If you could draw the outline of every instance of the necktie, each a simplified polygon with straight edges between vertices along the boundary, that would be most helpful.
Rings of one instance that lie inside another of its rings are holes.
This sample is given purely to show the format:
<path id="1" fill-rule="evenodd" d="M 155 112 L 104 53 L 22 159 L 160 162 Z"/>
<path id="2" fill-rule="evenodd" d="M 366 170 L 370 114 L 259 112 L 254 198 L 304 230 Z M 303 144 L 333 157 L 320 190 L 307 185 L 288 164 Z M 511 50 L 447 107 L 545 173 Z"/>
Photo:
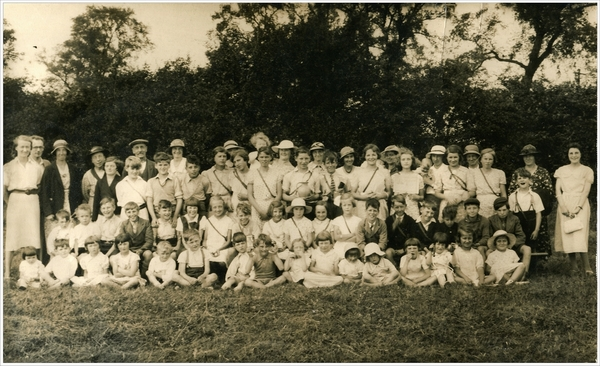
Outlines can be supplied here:
<path id="1" fill-rule="evenodd" d="M 335 189 L 335 185 L 334 181 L 333 174 L 330 174 L 331 181 L 330 182 L 330 188 L 332 196 L 334 196 Z"/>

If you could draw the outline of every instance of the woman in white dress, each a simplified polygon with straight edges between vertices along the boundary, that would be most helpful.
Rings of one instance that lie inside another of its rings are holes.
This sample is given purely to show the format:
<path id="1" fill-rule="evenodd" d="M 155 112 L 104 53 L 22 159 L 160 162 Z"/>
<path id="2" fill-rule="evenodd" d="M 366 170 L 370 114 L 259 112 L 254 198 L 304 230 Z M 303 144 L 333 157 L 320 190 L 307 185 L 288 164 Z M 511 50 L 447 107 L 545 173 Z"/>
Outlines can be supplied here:
<path id="1" fill-rule="evenodd" d="M 186 174 L 187 159 L 183 156 L 185 148 L 184 142 L 180 139 L 174 139 L 170 144 L 170 151 L 172 156 L 172 160 L 170 161 L 169 174 L 173 177 L 183 180 Z"/>
<path id="2" fill-rule="evenodd" d="M 283 176 L 287 173 L 293 170 L 295 166 L 291 160 L 293 154 L 297 148 L 292 141 L 288 140 L 283 140 L 277 145 L 272 147 L 273 152 L 278 155 L 278 158 L 273 160 L 272 164 L 272 168 L 278 171 L 281 176 Z"/>
<path id="3" fill-rule="evenodd" d="M 271 202 L 276 201 L 280 201 L 282 197 L 282 177 L 279 171 L 270 165 L 273 158 L 273 153 L 270 147 L 267 146 L 258 148 L 257 160 L 260 164 L 260 167 L 251 171 L 248 176 L 248 199 L 252 207 L 252 216 L 254 220 L 262 226 L 269 218 L 268 212 Z"/>
<path id="4" fill-rule="evenodd" d="M 424 182 L 422 176 L 415 171 L 417 167 L 416 160 L 412 151 L 406 148 L 400 148 L 399 153 L 400 169 L 391 176 L 393 195 L 402 194 L 405 196 L 406 206 L 405 213 L 407 214 L 416 220 L 420 217 L 419 208 L 419 202 L 424 199 Z"/>
<path id="5" fill-rule="evenodd" d="M 473 176 L 467 167 L 461 166 L 462 149 L 457 145 L 450 145 L 447 149 L 447 153 L 448 167 L 446 171 L 442 172 L 438 175 L 439 180 L 436 184 L 435 191 L 435 196 L 442 200 L 439 209 L 439 221 L 442 222 L 442 212 L 445 207 L 449 205 L 453 205 L 457 207 L 457 214 L 454 222 L 460 222 L 465 216 L 465 209 L 463 204 L 466 199 L 475 196 L 476 187 L 473 181 Z"/>
<path id="6" fill-rule="evenodd" d="M 248 201 L 247 180 L 249 172 L 249 157 L 246 150 L 239 150 L 235 152 L 234 151 L 232 159 L 234 166 L 232 170 L 230 181 L 232 193 L 231 196 L 232 209 L 235 214 L 237 207 L 240 202 Z"/>
<path id="7" fill-rule="evenodd" d="M 391 190 L 391 181 L 389 171 L 386 169 L 377 165 L 377 161 L 379 160 L 380 152 L 379 148 L 373 144 L 368 144 L 364 149 L 365 167 L 361 169 L 356 186 L 353 189 L 353 195 L 356 201 L 356 215 L 362 219 L 366 218 L 366 201 L 371 198 L 375 198 L 379 200 L 380 206 L 378 217 L 384 220 L 388 217 L 387 199 Z"/>
<path id="8" fill-rule="evenodd" d="M 472 172 L 474 183 L 475 185 L 476 197 L 480 202 L 480 209 L 479 214 L 487 218 L 491 216 L 495 213 L 493 206 L 493 203 L 496 198 L 501 197 L 507 198 L 506 187 L 506 176 L 503 170 L 492 168 L 492 166 L 496 159 L 496 155 L 494 149 L 488 148 L 481 151 L 481 168 Z"/>

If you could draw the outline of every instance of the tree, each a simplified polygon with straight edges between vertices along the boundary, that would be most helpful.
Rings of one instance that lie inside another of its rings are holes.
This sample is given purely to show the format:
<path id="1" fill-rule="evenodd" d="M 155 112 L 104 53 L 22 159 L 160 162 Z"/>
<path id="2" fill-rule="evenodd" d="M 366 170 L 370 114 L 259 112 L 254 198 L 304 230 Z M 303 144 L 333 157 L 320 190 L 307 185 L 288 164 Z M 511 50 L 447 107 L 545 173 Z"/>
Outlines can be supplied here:
<path id="1" fill-rule="evenodd" d="M 99 79 L 108 78 L 114 78 L 124 71 L 130 70 L 130 61 L 138 52 L 146 50 L 153 46 L 148 37 L 148 31 L 146 26 L 135 19 L 133 10 L 129 8 L 123 8 L 99 6 L 88 6 L 85 13 L 74 18 L 71 30 L 71 38 L 59 46 L 58 52 L 51 59 L 44 55 L 40 59 L 47 67 L 49 72 L 55 76 L 68 90 L 76 86 L 84 86 L 96 83 Z"/>
<path id="2" fill-rule="evenodd" d="M 10 24 L 3 18 L 3 26 L 4 24 L 3 33 L 3 65 L 5 69 L 9 68 L 9 63 L 18 59 L 21 55 L 20 53 L 16 52 L 15 47 L 16 38 L 14 34 L 15 32 L 14 30 L 9 28 Z"/>
<path id="3" fill-rule="evenodd" d="M 473 14 L 467 13 L 457 20 L 457 24 L 452 34 L 475 44 L 475 50 L 471 52 L 471 57 L 479 59 L 480 64 L 491 59 L 517 66 L 524 72 L 521 78 L 522 86 L 527 90 L 531 87 L 534 76 L 544 61 L 550 58 L 554 61 L 581 55 L 589 54 L 595 57 L 597 44 L 597 26 L 590 23 L 587 18 L 588 8 L 597 5 L 593 3 L 569 4 L 560 4 L 556 3 L 540 4 L 520 3 L 516 4 L 498 4 L 499 9 L 512 12 L 514 19 L 521 28 L 511 47 L 507 49 L 502 47 L 503 43 L 498 42 L 494 37 L 502 27 L 506 27 L 506 23 L 501 21 L 498 14 L 493 14 L 485 20 L 483 31 L 475 25 L 481 25 L 486 9 Z"/>

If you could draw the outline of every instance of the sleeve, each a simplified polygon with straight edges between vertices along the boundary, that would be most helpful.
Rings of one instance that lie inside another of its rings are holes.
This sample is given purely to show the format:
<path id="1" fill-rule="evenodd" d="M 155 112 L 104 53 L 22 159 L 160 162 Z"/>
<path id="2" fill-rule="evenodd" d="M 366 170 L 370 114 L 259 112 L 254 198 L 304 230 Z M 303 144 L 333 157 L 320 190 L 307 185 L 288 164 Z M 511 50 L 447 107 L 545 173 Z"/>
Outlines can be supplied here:
<path id="1" fill-rule="evenodd" d="M 68 268 L 70 276 L 68 277 L 70 278 L 74 276 L 75 276 L 78 265 L 78 263 L 76 259 L 73 257 L 71 256 L 69 257 L 73 259 L 71 260 L 69 260 L 69 268 Z"/>
<path id="2" fill-rule="evenodd" d="M 4 186 L 7 187 L 10 185 L 11 170 L 10 169 L 10 163 L 4 164 L 4 170 L 3 174 L 4 182 Z"/>
<path id="3" fill-rule="evenodd" d="M 183 197 L 183 192 L 181 184 L 178 178 L 173 178 L 174 188 L 175 194 L 174 192 L 174 197 L 177 199 L 182 199 Z"/>
<path id="4" fill-rule="evenodd" d="M 516 212 L 516 197 L 514 193 L 514 192 L 510 194 L 508 198 L 508 203 L 509 207 L 512 212 Z"/>
<path id="5" fill-rule="evenodd" d="M 531 192 L 533 199 L 533 206 L 536 213 L 544 211 L 544 206 L 540 196 L 536 193 L 532 191 Z"/>
<path id="6" fill-rule="evenodd" d="M 151 182 L 155 179 L 153 178 L 149 178 L 148 181 L 146 185 L 146 189 L 145 196 L 146 199 L 150 198 L 154 198 L 154 194 L 152 184 Z M 158 202 L 154 202 L 155 205 L 159 203 Z M 149 209 L 151 209 L 150 207 Z"/>
<path id="7" fill-rule="evenodd" d="M 523 230 L 519 219 L 515 219 L 515 231 L 514 235 L 515 235 L 517 240 L 515 244 L 518 245 L 525 244 L 526 240 L 526 236 Z"/>
<path id="8" fill-rule="evenodd" d="M 176 269 L 176 261 L 171 258 L 168 259 L 166 269 L 168 274 L 172 275 Z"/>
<path id="9" fill-rule="evenodd" d="M 188 251 L 186 250 L 182 252 L 178 255 L 177 261 L 180 264 L 187 264 L 188 260 Z"/>
<path id="10" fill-rule="evenodd" d="M 361 273 L 365 270 L 364 269 L 365 266 L 363 262 L 359 260 L 356 260 L 357 264 L 358 272 Z"/>
<path id="11" fill-rule="evenodd" d="M 416 175 L 418 183 L 419 190 L 421 190 L 425 188 L 424 181 L 421 175 L 417 174 Z"/>
<path id="12" fill-rule="evenodd" d="M 205 195 L 212 195 L 212 186 L 209 179 L 205 176 L 201 176 L 201 182 L 205 191 Z"/>
<path id="13" fill-rule="evenodd" d="M 204 216 L 203 216 L 200 221 L 199 224 L 199 230 L 204 230 L 206 233 L 207 227 L 207 218 Z"/>
<path id="14" fill-rule="evenodd" d="M 105 255 L 103 256 L 102 265 L 102 269 L 108 269 L 109 267 L 109 263 L 110 265 L 108 257 Z"/>
<path id="15" fill-rule="evenodd" d="M 483 217 L 481 219 L 481 238 L 478 244 L 478 246 L 487 246 L 487 242 L 490 237 L 490 229 L 489 231 L 490 226 L 489 221 L 487 218 Z"/>
<path id="16" fill-rule="evenodd" d="M 147 221 L 146 220 L 145 231 L 145 242 L 141 249 L 144 250 L 151 250 L 154 242 L 154 238 L 153 231 L 149 222 Z"/>
<path id="17" fill-rule="evenodd" d="M 234 276 L 238 273 L 239 267 L 239 256 L 236 256 L 232 261 L 228 267 L 227 271 L 225 276 L 226 280 Z"/>
<path id="18" fill-rule="evenodd" d="M 356 231 L 356 240 L 357 244 L 366 244 L 364 232 L 364 218 L 359 224 Z"/>
<path id="19" fill-rule="evenodd" d="M 255 169 L 254 171 L 253 169 L 249 171 L 246 178 L 247 182 L 247 185 L 254 184 L 255 176 L 256 176 Z"/>
<path id="20" fill-rule="evenodd" d="M 90 174 L 88 170 L 83 176 L 82 181 L 81 191 L 82 190 L 83 201 L 85 202 L 89 202 L 91 187 L 91 183 L 89 177 Z"/>
<path id="21" fill-rule="evenodd" d="M 182 217 L 178 217 L 176 227 L 176 231 L 178 232 L 182 232 L 183 230 L 183 224 L 181 218 Z"/>
<path id="22" fill-rule="evenodd" d="M 514 263 L 518 263 L 520 260 L 519 256 L 517 254 L 514 250 L 512 250 L 511 257 L 512 262 Z"/>
<path id="23" fill-rule="evenodd" d="M 155 271 L 156 263 L 158 259 L 159 261 L 158 257 L 153 257 L 150 262 L 148 267 L 147 272 L 152 273 Z"/>
<path id="24" fill-rule="evenodd" d="M 46 167 L 42 176 L 40 188 L 40 197 L 41 210 L 44 217 L 48 216 L 53 214 L 50 195 L 51 195 L 51 188 L 52 164 L 51 166 Z"/>
<path id="25" fill-rule="evenodd" d="M 387 245 L 388 239 L 388 235 L 387 228 L 385 222 L 382 221 L 384 220 L 380 220 L 380 229 L 379 242 L 380 246 L 383 245 Z"/>
<path id="26" fill-rule="evenodd" d="M 498 169 L 499 183 L 499 184 L 503 184 L 506 185 L 506 175 L 504 171 Z"/>
<path id="27" fill-rule="evenodd" d="M 290 175 L 293 171 L 287 173 L 283 176 L 282 191 L 288 194 L 289 194 L 290 190 L 291 181 L 290 180 Z"/>
<path id="28" fill-rule="evenodd" d="M 584 179 L 586 183 L 593 184 L 594 182 L 594 176 L 592 168 L 586 167 L 587 169 L 585 170 Z"/>
<path id="29" fill-rule="evenodd" d="M 476 251 L 476 259 L 477 257 L 476 264 L 476 268 L 482 268 L 484 267 L 483 258 L 481 254 L 481 253 L 478 252 L 480 251 Z"/>
<path id="30" fill-rule="evenodd" d="M 83 270 L 87 270 L 87 266 L 89 261 L 89 255 L 85 255 L 87 256 L 81 256 L 78 258 L 79 262 L 79 264 Z"/>
<path id="31" fill-rule="evenodd" d="M 472 171 L 468 170 L 466 176 L 467 180 L 466 178 L 467 190 L 470 191 L 474 191 L 476 190 L 476 186 L 474 176 L 471 172 Z"/>
<path id="32" fill-rule="evenodd" d="M 407 256 L 405 255 L 404 254 L 401 258 L 399 266 L 399 268 L 404 268 L 406 266 Z"/>
<path id="33" fill-rule="evenodd" d="M 492 252 L 487 258 L 485 262 L 487 264 L 491 266 L 489 267 L 493 267 L 494 263 L 495 265 L 496 259 L 495 261 L 496 256 L 493 254 L 496 252 Z"/>
<path id="34" fill-rule="evenodd" d="M 560 168 L 556 170 L 554 174 L 554 178 L 562 178 L 564 174 L 564 167 L 560 167 Z"/>

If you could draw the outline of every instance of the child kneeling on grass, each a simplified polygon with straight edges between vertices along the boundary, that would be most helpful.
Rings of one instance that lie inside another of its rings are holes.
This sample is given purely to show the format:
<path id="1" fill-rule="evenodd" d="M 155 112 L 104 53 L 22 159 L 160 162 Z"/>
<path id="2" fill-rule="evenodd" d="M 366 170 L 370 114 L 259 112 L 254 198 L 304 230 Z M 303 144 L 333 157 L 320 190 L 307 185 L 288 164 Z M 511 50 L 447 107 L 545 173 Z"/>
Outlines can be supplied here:
<path id="1" fill-rule="evenodd" d="M 283 274 L 288 282 L 303 284 L 304 279 L 310 265 L 311 261 L 310 255 L 306 251 L 306 244 L 303 239 L 297 238 L 291 242 L 292 252 L 289 252 L 287 260 L 285 261 L 284 268 L 285 272 Z"/>
<path id="2" fill-rule="evenodd" d="M 149 280 L 155 287 L 163 289 L 172 282 L 184 286 L 188 286 L 191 284 L 181 277 L 176 270 L 176 263 L 170 256 L 173 249 L 170 243 L 166 241 L 162 241 L 157 244 L 156 256 L 150 262 L 148 270 L 146 274 Z"/>
<path id="3" fill-rule="evenodd" d="M 55 281 L 47 273 L 44 266 L 41 261 L 37 259 L 36 249 L 32 246 L 22 247 L 21 252 L 23 260 L 19 266 L 19 280 L 17 281 L 17 285 L 20 290 L 24 290 L 29 287 L 36 288 L 40 288 L 42 279 L 43 280 L 50 284 Z"/>
<path id="4" fill-rule="evenodd" d="M 61 286 L 69 285 L 71 280 L 75 275 L 78 265 L 77 259 L 74 256 L 70 255 L 71 248 L 67 239 L 60 239 L 55 242 L 55 248 L 56 254 L 50 261 L 46 267 L 46 272 L 55 278 L 51 283 L 49 280 L 49 288 L 58 288 Z"/>
<path id="5" fill-rule="evenodd" d="M 249 274 L 244 272 L 247 266 L 248 261 L 250 261 L 251 257 L 254 253 L 248 250 L 254 246 L 253 243 L 248 243 L 248 239 L 245 234 L 241 232 L 237 232 L 233 236 L 232 240 L 237 254 L 228 267 L 225 277 L 225 282 L 221 288 L 223 290 L 230 289 L 232 286 L 237 285 L 233 290 L 237 292 L 242 290 L 246 279 L 255 277 L 253 269 Z"/>
<path id="6" fill-rule="evenodd" d="M 191 285 L 199 284 L 203 288 L 208 288 L 212 289 L 213 284 L 219 279 L 216 274 L 210 272 L 210 265 L 208 253 L 205 249 L 200 246 L 201 241 L 199 232 L 193 229 L 189 229 L 183 233 L 183 236 L 187 245 L 188 249 L 184 250 L 179 256 L 177 260 L 179 266 L 178 268 L 180 276 Z"/>
<path id="7" fill-rule="evenodd" d="M 519 262 L 519 258 L 515 251 L 508 248 L 510 243 L 511 247 L 516 241 L 516 236 L 503 230 L 497 230 L 489 241 L 488 246 L 494 245 L 496 250 L 490 253 L 486 261 L 490 275 L 485 277 L 484 283 L 488 284 L 493 282 L 497 284 L 503 282 L 508 286 L 522 279 L 525 273 L 525 265 Z"/>
<path id="8" fill-rule="evenodd" d="M 306 272 L 303 284 L 308 288 L 321 287 L 330 287 L 338 285 L 343 282 L 343 278 L 339 274 L 339 270 L 338 266 L 341 259 L 333 248 L 332 237 L 330 232 L 326 231 L 321 231 L 315 239 L 318 249 L 313 251 L 311 255 L 311 262 L 307 272 Z"/>
<path id="9" fill-rule="evenodd" d="M 360 255 L 360 251 L 356 243 L 348 242 L 345 247 L 344 259 L 340 261 L 339 266 L 339 272 L 343 279 L 343 283 L 360 283 L 362 278 L 362 274 L 364 269 L 364 263 L 359 260 Z"/>
<path id="10" fill-rule="evenodd" d="M 78 277 L 74 277 L 70 280 L 73 282 L 73 287 L 79 287 L 92 286 L 102 284 L 108 284 L 112 282 L 108 279 L 109 258 L 106 255 L 100 252 L 100 246 L 101 238 L 98 236 L 91 236 L 86 238 L 84 244 L 88 254 L 79 256 L 79 263 L 85 275 Z"/>
<path id="11" fill-rule="evenodd" d="M 250 273 L 253 268 L 255 272 L 255 277 L 246 279 L 244 284 L 249 287 L 262 289 L 282 284 L 286 282 L 286 278 L 282 275 L 278 277 L 276 275 L 276 270 L 283 271 L 284 268 L 281 260 L 277 255 L 270 237 L 264 234 L 260 234 L 256 240 L 256 244 L 254 249 L 255 253 L 248 261 L 244 270 L 243 273 Z"/>
<path id="12" fill-rule="evenodd" d="M 130 247 L 131 237 L 126 233 L 120 233 L 115 238 L 115 244 L 119 252 L 109 258 L 113 275 L 109 277 L 110 282 L 112 282 L 115 287 L 119 287 L 123 289 L 127 289 L 136 287 L 139 285 L 143 286 L 146 284 L 146 280 L 141 278 L 139 268 L 140 256 L 134 252 L 130 251 Z"/>
<path id="13" fill-rule="evenodd" d="M 380 248 L 377 243 L 370 243 L 365 246 L 364 251 L 366 261 L 365 266 L 363 271 L 362 284 L 370 286 L 380 286 L 396 284 L 400 281 L 400 274 L 388 259 L 384 258 L 385 254 Z"/>
<path id="14" fill-rule="evenodd" d="M 460 246 L 454 251 L 452 264 L 455 270 L 456 276 L 456 282 L 462 284 L 478 286 L 484 282 L 484 264 L 483 257 L 478 250 L 472 249 L 473 243 L 473 231 L 467 228 L 459 227 L 458 233 L 460 244 Z M 467 215 L 469 211 L 467 208 Z"/>
<path id="15" fill-rule="evenodd" d="M 421 246 L 421 242 L 416 238 L 409 238 L 405 243 L 405 248 L 406 254 L 401 258 L 400 265 L 400 271 L 402 282 L 409 287 L 424 286 L 430 285 L 435 281 L 431 281 L 431 272 L 425 256 L 419 253 Z"/>

